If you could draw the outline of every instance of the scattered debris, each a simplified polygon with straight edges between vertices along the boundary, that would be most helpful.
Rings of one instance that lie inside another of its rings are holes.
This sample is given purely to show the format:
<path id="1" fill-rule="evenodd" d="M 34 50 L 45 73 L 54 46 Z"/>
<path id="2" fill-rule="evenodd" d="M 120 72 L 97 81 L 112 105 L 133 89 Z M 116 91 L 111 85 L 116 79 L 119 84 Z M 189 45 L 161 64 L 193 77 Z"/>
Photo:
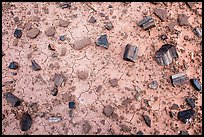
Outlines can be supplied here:
<path id="1" fill-rule="evenodd" d="M 112 87 L 114 87 L 118 86 L 118 79 L 110 79 L 109 81 Z"/>
<path id="2" fill-rule="evenodd" d="M 51 89 L 51 93 L 54 97 L 55 96 L 58 94 L 58 87 L 55 83 L 54 86 L 52 90 Z"/>
<path id="3" fill-rule="evenodd" d="M 193 109 L 189 109 L 187 110 L 179 111 L 178 114 L 178 119 L 182 121 L 183 123 L 187 124 L 191 117 L 194 116 L 195 112 Z"/>
<path id="4" fill-rule="evenodd" d="M 55 35 L 56 31 L 55 27 L 49 27 L 45 32 L 45 34 L 49 37 L 53 37 Z"/>
<path id="5" fill-rule="evenodd" d="M 21 38 L 22 34 L 22 30 L 20 29 L 15 29 L 14 33 L 14 37 L 19 38 Z"/>
<path id="6" fill-rule="evenodd" d="M 107 117 L 109 117 L 113 114 L 113 110 L 114 111 L 112 106 L 108 105 L 104 107 L 103 112 Z"/>
<path id="7" fill-rule="evenodd" d="M 106 22 L 104 27 L 108 30 L 110 30 L 114 28 L 113 24 L 110 22 Z"/>
<path id="8" fill-rule="evenodd" d="M 188 131 L 181 131 L 180 130 L 179 135 L 189 135 Z"/>
<path id="9" fill-rule="evenodd" d="M 190 82 L 194 88 L 198 91 L 201 91 L 201 85 L 197 79 L 190 79 Z"/>
<path id="10" fill-rule="evenodd" d="M 97 20 L 92 16 L 91 16 L 88 22 L 93 23 L 95 23 Z"/>
<path id="11" fill-rule="evenodd" d="M 183 84 L 187 82 L 189 80 L 186 74 L 182 73 L 180 73 L 176 74 L 171 76 L 170 75 L 171 81 L 174 87 L 177 85 Z"/>
<path id="12" fill-rule="evenodd" d="M 77 74 L 78 78 L 82 80 L 88 79 L 87 78 L 89 74 L 88 71 L 78 71 Z"/>
<path id="13" fill-rule="evenodd" d="M 83 125 L 82 127 L 84 134 L 90 133 L 88 132 L 91 130 L 91 126 L 87 120 L 86 120 Z"/>
<path id="14" fill-rule="evenodd" d="M 60 20 L 59 22 L 59 26 L 62 27 L 66 27 L 71 23 L 69 22 L 64 20 Z"/>
<path id="15" fill-rule="evenodd" d="M 21 104 L 21 100 L 10 92 L 6 92 L 5 94 L 4 92 L 4 96 L 8 103 L 10 103 L 12 107 L 15 107 L 20 105 Z"/>
<path id="16" fill-rule="evenodd" d="M 97 39 L 96 44 L 97 46 L 101 46 L 107 49 L 108 49 L 109 45 L 107 37 L 107 34 L 103 34 L 105 35 L 102 35 Z"/>
<path id="17" fill-rule="evenodd" d="M 19 64 L 17 62 L 13 61 L 9 64 L 8 68 L 11 69 L 17 70 L 19 68 Z"/>
<path id="18" fill-rule="evenodd" d="M 141 131 L 139 131 L 135 134 L 138 135 L 143 135 L 143 132 Z"/>
<path id="19" fill-rule="evenodd" d="M 155 81 L 153 81 L 147 86 L 151 89 L 157 90 L 156 89 L 158 88 L 158 84 L 157 81 L 153 80 Z"/>
<path id="20" fill-rule="evenodd" d="M 165 9 L 155 9 L 154 11 L 155 15 L 159 17 L 162 21 L 165 21 L 167 18 L 167 10 Z"/>
<path id="21" fill-rule="evenodd" d="M 178 110 L 179 108 L 178 104 L 175 104 L 175 103 L 169 108 L 172 110 Z"/>
<path id="22" fill-rule="evenodd" d="M 69 103 L 69 107 L 70 109 L 74 109 L 75 107 L 75 102 L 71 101 Z"/>
<path id="23" fill-rule="evenodd" d="M 35 60 L 31 60 L 32 66 L 32 70 L 37 71 L 41 70 L 41 67 L 37 64 Z"/>
<path id="24" fill-rule="evenodd" d="M 60 35 L 60 40 L 63 41 L 65 41 L 66 37 L 67 36 L 63 35 L 61 37 Z"/>
<path id="25" fill-rule="evenodd" d="M 25 112 L 22 114 L 22 117 L 20 123 L 20 128 L 22 131 L 26 131 L 29 130 L 32 124 L 32 119 L 29 113 Z"/>
<path id="26" fill-rule="evenodd" d="M 144 29 L 145 30 L 151 29 L 151 28 L 155 27 L 154 19 L 152 17 L 148 16 L 145 17 L 145 18 L 138 22 L 138 25 Z"/>
<path id="27" fill-rule="evenodd" d="M 61 86 L 61 85 L 64 80 L 62 75 L 60 74 L 55 74 L 53 79 L 56 86 Z"/>
<path id="28" fill-rule="evenodd" d="M 56 49 L 55 50 L 55 45 L 53 44 L 49 44 L 48 47 L 49 50 L 55 51 Z"/>
<path id="29" fill-rule="evenodd" d="M 129 61 L 136 62 L 136 60 L 138 56 L 138 48 L 135 46 L 128 44 L 127 44 L 125 48 L 125 50 L 123 58 L 124 60 Z"/>
<path id="30" fill-rule="evenodd" d="M 34 29 L 29 30 L 26 35 L 28 37 L 32 39 L 36 38 L 39 34 L 40 32 L 40 30 L 36 28 L 32 28 Z"/>
<path id="31" fill-rule="evenodd" d="M 91 39 L 89 38 L 83 38 L 85 39 L 78 40 L 74 42 L 73 47 L 75 50 L 80 50 L 86 47 L 91 44 Z"/>
<path id="32" fill-rule="evenodd" d="M 66 8 L 70 8 L 71 6 L 71 2 L 59 2 L 59 6 L 63 9 Z"/>
<path id="33" fill-rule="evenodd" d="M 178 21 L 180 26 L 188 25 L 189 23 L 188 24 L 188 19 L 189 17 L 187 15 L 183 14 L 179 14 L 178 17 Z"/>
<path id="34" fill-rule="evenodd" d="M 165 34 L 163 34 L 159 37 L 163 40 L 166 40 L 167 39 L 167 35 Z"/>
<path id="35" fill-rule="evenodd" d="M 59 122 L 63 119 L 60 117 L 51 117 L 47 120 L 50 122 L 57 123 L 55 122 Z"/>
<path id="36" fill-rule="evenodd" d="M 124 132 L 130 132 L 131 131 L 131 127 L 130 129 L 127 125 L 123 124 L 120 124 L 122 125 L 119 125 L 121 129 L 120 130 Z"/>
<path id="37" fill-rule="evenodd" d="M 158 64 L 163 66 L 168 65 L 171 63 L 172 63 L 173 60 L 178 58 L 178 54 L 175 47 L 173 45 L 169 44 L 164 44 L 156 53 L 156 60 Z"/>
<path id="38" fill-rule="evenodd" d="M 193 30 L 194 32 L 198 37 L 202 37 L 202 29 L 197 27 Z"/>
<path id="39" fill-rule="evenodd" d="M 188 105 L 192 108 L 195 108 L 195 99 L 193 98 L 186 98 L 186 101 Z"/>
<path id="40" fill-rule="evenodd" d="M 149 116 L 147 115 L 143 115 L 143 117 L 147 126 L 150 127 L 151 127 L 151 120 Z"/>

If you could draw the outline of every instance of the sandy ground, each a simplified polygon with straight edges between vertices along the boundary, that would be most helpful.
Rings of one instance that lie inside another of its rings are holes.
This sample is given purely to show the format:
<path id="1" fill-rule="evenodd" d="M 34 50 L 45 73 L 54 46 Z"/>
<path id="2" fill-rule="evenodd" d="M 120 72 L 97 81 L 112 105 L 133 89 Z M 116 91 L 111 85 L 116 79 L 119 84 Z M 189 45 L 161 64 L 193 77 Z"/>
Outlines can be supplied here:
<path id="1" fill-rule="evenodd" d="M 190 78 L 197 78 L 202 84 L 202 52 L 200 44 L 202 39 L 195 35 L 192 30 L 196 27 L 202 27 L 202 3 L 197 3 L 190 9 L 184 2 L 162 3 L 155 4 L 147 2 L 142 3 L 138 2 L 125 3 L 119 2 L 114 3 L 108 2 L 99 2 L 83 3 L 75 2 L 71 3 L 71 8 L 66 8 L 62 9 L 57 3 L 33 3 L 29 2 L 23 3 L 4 3 L 2 7 L 2 49 L 5 54 L 2 58 L 2 83 L 6 86 L 2 87 L 2 134 L 8 135 L 15 134 L 50 134 L 54 135 L 63 134 L 136 134 L 139 130 L 146 134 L 163 134 L 173 135 L 177 134 L 181 131 L 188 131 L 190 135 L 202 134 L 202 94 L 194 89 L 189 82 L 179 86 L 173 87 L 170 81 L 170 76 L 179 72 L 183 72 Z M 160 66 L 154 59 L 155 53 L 164 43 L 171 43 L 175 45 L 179 56 L 178 60 L 167 66 Z M 191 108 L 186 104 L 185 97 L 193 97 L 196 101 L 196 115 L 190 123 L 184 124 L 177 117 L 177 112 Z M 127 43 L 138 46 L 139 50 L 139 57 L 135 63 L 122 60 L 125 47 Z M 67 80 L 59 89 L 56 97 L 51 94 L 53 86 L 53 77 L 55 73 L 62 73 L 64 74 Z M 175 25 L 175 30 L 170 32 L 167 27 L 169 23 L 177 19 L 180 13 L 190 16 L 188 17 L 189 26 L 185 26 Z M 22 112 L 28 112 L 31 116 L 33 120 L 33 124 L 29 130 L 24 132 L 20 130 L 20 123 Z M 146 31 L 136 24 L 146 15 L 151 15 L 155 20 L 156 27 Z M 20 106 L 13 107 L 3 98 L 3 94 L 8 90 L 18 97 L 23 100 Z M 92 44 L 80 50 L 75 50 L 72 46 L 75 41 L 82 39 L 87 37 L 91 38 Z M 30 21 L 32 28 L 36 28 L 40 30 L 40 34 L 33 40 L 26 35 L 27 31 L 24 25 Z M 108 49 L 96 46 L 95 42 L 101 34 L 107 34 L 110 45 Z M 154 8 L 163 8 L 168 10 L 168 16 L 165 21 L 161 21 L 154 13 Z M 114 113 L 110 118 L 103 114 L 103 108 L 108 105 L 113 106 Z M 73 100 L 77 103 L 71 118 L 69 115 L 68 101 Z M 17 27 L 22 29 L 22 36 L 15 45 L 14 31 Z M 51 26 L 56 27 L 56 34 L 52 37 L 48 37 L 44 32 Z M 31 67 L 31 59 L 33 59 L 43 68 L 39 71 L 33 71 Z M 17 61 L 20 66 L 18 70 L 12 70 L 7 67 L 11 61 Z M 150 89 L 147 85 L 154 80 L 157 80 L 159 86 L 156 90 Z M 62 116 L 61 122 L 51 123 L 48 119 L 52 116 Z M 151 127 L 147 126 L 141 114 L 149 115 L 151 122 Z M 84 71 L 88 72 L 87 78 L 83 80 L 78 77 L 78 71 Z M 110 31 L 105 29 L 104 25 L 106 21 L 111 21 L 114 27 Z M 60 27 L 58 23 L 60 19 L 70 22 L 67 27 Z M 108 81 L 112 79 L 118 79 L 118 85 L 114 88 Z M 48 44 L 53 44 L 57 50 L 53 51 L 48 49 Z M 160 37 L 161 34 L 166 34 L 168 38 L 164 42 Z M 94 16 L 97 21 L 93 23 L 88 22 L 91 16 Z M 59 36 L 66 35 L 66 41 L 60 41 Z M 178 104 L 177 110 L 171 110 L 172 104 Z M 170 110 L 175 113 L 174 117 L 170 119 L 169 112 Z M 61 57 L 61 53 L 65 48 L 67 51 L 65 55 Z M 19 17 L 19 21 L 15 22 L 14 17 Z M 12 72 L 17 72 L 17 75 L 12 75 Z M 187 68 L 183 68 L 186 61 Z M 7 81 L 14 81 L 11 85 Z M 183 38 L 188 35 L 188 39 Z M 145 102 L 149 101 L 149 105 Z"/>

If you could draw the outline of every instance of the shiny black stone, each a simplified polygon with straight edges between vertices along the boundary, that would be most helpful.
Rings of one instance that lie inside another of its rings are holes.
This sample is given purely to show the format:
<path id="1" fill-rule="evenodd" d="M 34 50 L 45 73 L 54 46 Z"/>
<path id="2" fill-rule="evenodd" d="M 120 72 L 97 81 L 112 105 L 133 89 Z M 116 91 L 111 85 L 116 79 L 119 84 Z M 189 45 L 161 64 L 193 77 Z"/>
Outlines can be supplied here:
<path id="1" fill-rule="evenodd" d="M 190 79 L 190 82 L 194 88 L 198 91 L 201 91 L 201 85 L 197 79 Z"/>
<path id="2" fill-rule="evenodd" d="M 193 109 L 189 109 L 187 110 L 186 110 L 178 112 L 178 119 L 182 121 L 183 123 L 187 123 L 190 118 L 195 114 L 195 111 Z"/>
<path id="3" fill-rule="evenodd" d="M 30 115 L 26 112 L 22 114 L 22 118 L 20 122 L 20 127 L 22 131 L 27 131 L 29 128 L 30 130 L 30 128 L 32 124 L 32 119 Z"/>
<path id="4" fill-rule="evenodd" d="M 14 37 L 19 38 L 21 38 L 22 34 L 22 30 L 20 29 L 15 29 L 14 33 Z"/>
<path id="5" fill-rule="evenodd" d="M 70 109 L 74 109 L 75 107 L 75 102 L 71 101 L 70 103 L 69 101 L 69 107 Z"/>
<path id="6" fill-rule="evenodd" d="M 19 64 L 17 62 L 13 61 L 9 64 L 8 68 L 10 69 L 14 69 L 15 70 L 19 68 Z"/>

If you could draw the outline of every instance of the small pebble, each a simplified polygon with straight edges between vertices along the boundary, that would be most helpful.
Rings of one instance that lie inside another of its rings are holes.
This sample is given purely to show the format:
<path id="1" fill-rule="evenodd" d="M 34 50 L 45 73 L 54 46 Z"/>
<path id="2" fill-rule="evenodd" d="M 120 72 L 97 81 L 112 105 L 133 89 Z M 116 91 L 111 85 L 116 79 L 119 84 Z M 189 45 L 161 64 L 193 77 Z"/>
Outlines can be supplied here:
<path id="1" fill-rule="evenodd" d="M 164 34 L 163 34 L 160 36 L 162 40 L 166 40 L 167 38 L 168 37 Z"/>
<path id="2" fill-rule="evenodd" d="M 17 72 L 11 72 L 11 74 L 15 76 L 16 74 L 17 76 Z"/>
<path id="3" fill-rule="evenodd" d="M 57 123 L 55 122 L 59 122 L 63 119 L 60 117 L 51 117 L 47 120 L 50 122 Z"/>
<path id="4" fill-rule="evenodd" d="M 147 115 L 143 115 L 143 117 L 147 126 L 150 127 L 151 127 L 151 120 L 149 116 Z"/>
<path id="5" fill-rule="evenodd" d="M 21 38 L 22 34 L 22 30 L 20 29 L 15 29 L 14 33 L 14 37 L 19 38 Z"/>
<path id="6" fill-rule="evenodd" d="M 88 22 L 93 23 L 95 23 L 97 21 L 92 15 Z"/>
<path id="7" fill-rule="evenodd" d="M 66 39 L 65 35 L 61 35 L 63 36 L 60 36 L 60 40 L 63 41 Z"/>
<path id="8" fill-rule="evenodd" d="M 190 82 L 193 87 L 198 91 L 201 91 L 201 85 L 197 79 L 190 79 Z"/>
<path id="9" fill-rule="evenodd" d="M 141 131 L 139 131 L 135 134 L 138 135 L 143 135 L 143 132 Z"/>
<path id="10" fill-rule="evenodd" d="M 37 71 L 41 70 L 41 67 L 37 64 L 35 60 L 31 60 L 32 66 L 32 70 Z"/>
<path id="11" fill-rule="evenodd" d="M 188 109 L 188 110 L 179 111 L 178 114 L 178 119 L 182 121 L 182 122 L 186 124 L 189 120 L 195 113 L 196 112 L 192 109 Z"/>
<path id="12" fill-rule="evenodd" d="M 113 24 L 111 22 L 107 22 L 104 27 L 108 30 L 110 30 L 114 28 Z"/>
<path id="13" fill-rule="evenodd" d="M 15 70 L 19 68 L 19 64 L 17 62 L 13 61 L 9 64 L 8 68 L 10 69 L 14 69 Z"/>
<path id="14" fill-rule="evenodd" d="M 147 86 L 151 89 L 157 90 L 156 89 L 158 88 L 158 84 L 157 81 L 153 81 Z"/>
<path id="15" fill-rule="evenodd" d="M 104 107 L 103 112 L 107 117 L 109 117 L 113 114 L 113 110 L 114 111 L 112 106 L 108 105 Z"/>
<path id="16" fill-rule="evenodd" d="M 186 98 L 186 101 L 188 105 L 192 108 L 195 108 L 195 99 L 191 98 Z"/>
<path id="17" fill-rule="evenodd" d="M 22 117 L 20 123 L 20 129 L 23 131 L 27 131 L 29 128 L 30 130 L 30 128 L 32 124 L 32 119 L 30 115 L 26 112 L 22 114 Z"/>
<path id="18" fill-rule="evenodd" d="M 109 80 L 109 82 L 110 83 L 112 87 L 114 87 L 118 86 L 118 79 L 113 79 Z"/>
<path id="19" fill-rule="evenodd" d="M 75 102 L 71 101 L 70 103 L 69 101 L 69 107 L 70 109 L 74 109 L 75 107 Z"/>
<path id="20" fill-rule="evenodd" d="M 105 35 L 102 35 L 97 39 L 96 44 L 97 46 L 101 46 L 107 49 L 108 49 L 109 45 L 107 37 L 107 34 L 103 34 Z"/>

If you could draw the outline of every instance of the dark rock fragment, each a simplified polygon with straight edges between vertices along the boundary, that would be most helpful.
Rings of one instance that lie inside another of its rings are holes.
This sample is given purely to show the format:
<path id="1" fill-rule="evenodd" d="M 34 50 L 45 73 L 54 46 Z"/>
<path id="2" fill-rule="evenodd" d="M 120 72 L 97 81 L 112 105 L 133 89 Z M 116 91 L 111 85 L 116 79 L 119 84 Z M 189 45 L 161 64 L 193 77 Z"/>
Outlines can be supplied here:
<path id="1" fill-rule="evenodd" d="M 113 113 L 114 110 L 113 110 L 112 106 L 108 105 L 104 107 L 103 112 L 107 117 L 110 117 Z"/>
<path id="2" fill-rule="evenodd" d="M 32 28 L 34 29 L 29 30 L 26 35 L 28 37 L 32 39 L 36 38 L 40 32 L 40 30 L 36 28 Z"/>
<path id="3" fill-rule="evenodd" d="M 135 134 L 138 135 L 143 135 L 143 132 L 141 131 L 139 131 Z"/>
<path id="4" fill-rule="evenodd" d="M 56 50 L 54 45 L 53 44 L 49 44 L 48 47 L 49 50 L 55 51 Z"/>
<path id="5" fill-rule="evenodd" d="M 14 37 L 19 38 L 21 38 L 22 34 L 22 30 L 20 29 L 15 29 L 14 33 Z"/>
<path id="6" fill-rule="evenodd" d="M 197 27 L 196 28 L 195 27 L 193 31 L 198 37 L 202 37 L 202 29 L 201 29 Z"/>
<path id="7" fill-rule="evenodd" d="M 172 83 L 175 88 L 176 85 L 180 85 L 185 83 L 189 80 L 186 74 L 182 73 L 180 73 L 170 76 L 171 80 Z"/>
<path id="8" fill-rule="evenodd" d="M 172 63 L 173 60 L 178 58 L 178 54 L 175 47 L 173 45 L 169 44 L 164 44 L 156 53 L 156 57 L 155 57 L 158 64 L 163 66 L 166 65 L 170 65 L 168 64 Z"/>
<path id="9" fill-rule="evenodd" d="M 148 16 L 145 17 L 145 18 L 138 22 L 138 25 L 144 29 L 145 30 L 151 29 L 151 28 L 155 27 L 154 19 L 152 17 Z"/>
<path id="10" fill-rule="evenodd" d="M 27 131 L 29 128 L 30 130 L 30 128 L 32 124 L 32 119 L 30 115 L 26 112 L 22 114 L 22 117 L 20 123 L 20 127 L 22 131 Z"/>
<path id="11" fill-rule="evenodd" d="M 32 70 L 37 71 L 41 70 L 41 67 L 37 64 L 35 60 L 31 60 L 32 66 Z"/>
<path id="12" fill-rule="evenodd" d="M 69 103 L 69 107 L 70 109 L 74 109 L 75 107 L 75 102 L 71 101 Z"/>
<path id="13" fill-rule="evenodd" d="M 136 62 L 136 60 L 138 56 L 138 48 L 135 46 L 128 44 L 127 44 L 125 48 L 125 50 L 123 58 L 124 60 L 129 61 Z"/>
<path id="14" fill-rule="evenodd" d="M 178 104 L 176 104 L 174 103 L 171 107 L 170 109 L 173 110 L 177 110 L 179 108 Z"/>
<path id="15" fill-rule="evenodd" d="M 163 34 L 160 36 L 162 40 L 166 40 L 167 38 L 168 37 L 164 34 Z"/>
<path id="16" fill-rule="evenodd" d="M 171 111 L 169 111 L 170 118 L 173 118 L 175 114 Z"/>
<path id="17" fill-rule="evenodd" d="M 180 130 L 179 135 L 189 135 L 188 131 L 181 131 Z"/>
<path id="18" fill-rule="evenodd" d="M 62 75 L 60 74 L 55 74 L 53 79 L 55 84 L 55 85 L 60 86 L 61 86 L 61 85 L 64 80 Z"/>
<path id="19" fill-rule="evenodd" d="M 157 81 L 153 80 L 155 81 L 153 81 L 147 86 L 151 89 L 157 90 L 156 89 L 158 88 L 158 84 Z"/>
<path id="20" fill-rule="evenodd" d="M 177 24 L 177 20 L 173 20 L 175 21 L 169 22 L 171 23 L 167 25 L 169 26 L 167 26 L 169 30 L 170 31 L 174 31 L 175 24 L 176 26 Z"/>
<path id="21" fill-rule="evenodd" d="M 198 91 L 201 91 L 201 85 L 197 79 L 190 79 L 190 82 L 194 88 Z"/>
<path id="22" fill-rule="evenodd" d="M 97 21 L 92 15 L 88 22 L 93 23 L 95 23 Z"/>
<path id="23" fill-rule="evenodd" d="M 49 27 L 45 32 L 45 34 L 49 37 L 53 37 L 55 35 L 56 31 L 55 27 Z"/>
<path id="24" fill-rule="evenodd" d="M 110 30 L 114 28 L 113 24 L 110 22 L 106 22 L 104 27 L 108 30 Z"/>
<path id="25" fill-rule="evenodd" d="M 147 115 L 143 115 L 144 120 L 147 126 L 150 127 L 151 127 L 151 120 L 149 116 Z"/>
<path id="26" fill-rule="evenodd" d="M 182 122 L 186 124 L 190 119 L 190 118 L 194 116 L 195 112 L 193 109 L 187 109 L 189 110 L 179 111 L 178 114 L 178 119 L 182 121 Z"/>
<path id="27" fill-rule="evenodd" d="M 19 68 L 19 64 L 17 62 L 13 61 L 9 64 L 8 68 L 10 69 L 14 69 L 15 70 Z"/>
<path id="28" fill-rule="evenodd" d="M 124 132 L 130 132 L 131 131 L 131 127 L 130 129 L 127 125 L 123 124 L 120 124 L 122 125 L 119 125 L 121 129 L 120 130 Z"/>
<path id="29" fill-rule="evenodd" d="M 108 49 L 109 45 L 107 37 L 107 34 L 103 34 L 105 35 L 101 35 L 98 39 L 97 38 L 96 45 L 101 46 L 107 49 Z"/>
<path id="30" fill-rule="evenodd" d="M 59 6 L 63 9 L 66 8 L 70 8 L 71 6 L 71 2 L 59 2 Z"/>
<path id="31" fill-rule="evenodd" d="M 58 94 L 58 86 L 55 84 L 53 90 L 52 88 L 51 93 L 54 97 L 55 96 Z"/>
<path id="32" fill-rule="evenodd" d="M 11 106 L 15 107 L 20 105 L 21 104 L 21 100 L 10 92 L 6 92 L 5 94 L 4 92 L 4 96 L 7 101 L 7 102 L 11 104 Z"/>
<path id="33" fill-rule="evenodd" d="M 65 41 L 66 38 L 65 35 L 61 35 L 63 36 L 60 36 L 60 40 L 63 41 Z"/>
<path id="34" fill-rule="evenodd" d="M 191 98 L 186 98 L 186 101 L 188 105 L 192 108 L 195 108 L 195 99 Z"/>
<path id="35" fill-rule="evenodd" d="M 154 12 L 156 15 L 157 16 L 163 21 L 165 21 L 167 18 L 167 10 L 165 9 L 155 9 Z"/>

